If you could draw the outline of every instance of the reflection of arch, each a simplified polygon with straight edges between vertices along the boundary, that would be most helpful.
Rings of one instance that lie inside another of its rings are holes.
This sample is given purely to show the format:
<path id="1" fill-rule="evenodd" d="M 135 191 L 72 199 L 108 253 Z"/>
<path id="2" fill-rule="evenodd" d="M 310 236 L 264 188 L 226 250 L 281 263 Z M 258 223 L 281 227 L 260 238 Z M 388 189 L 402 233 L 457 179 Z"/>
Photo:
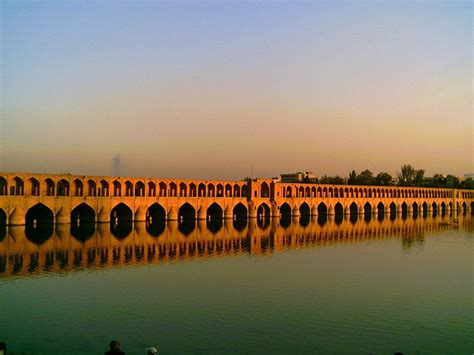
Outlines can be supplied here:
<path id="1" fill-rule="evenodd" d="M 29 179 L 30 185 L 30 192 L 32 196 L 39 196 L 40 194 L 40 185 L 39 181 L 35 178 L 33 178 L 33 177 Z"/>
<path id="2" fill-rule="evenodd" d="M 415 201 L 412 205 L 413 216 L 416 218 L 417 217 L 419 212 L 418 207 L 418 205 Z"/>
<path id="3" fill-rule="evenodd" d="M 403 202 L 401 206 L 402 213 L 402 217 L 406 217 L 406 216 L 408 212 L 408 207 L 406 203 L 407 202 Z"/>
<path id="4" fill-rule="evenodd" d="M 344 209 L 341 203 L 338 202 L 334 207 L 334 211 L 335 215 L 338 215 L 339 216 L 344 214 Z M 337 189 L 333 190 L 336 191 L 337 191 Z"/>
<path id="5" fill-rule="evenodd" d="M 351 202 L 350 209 L 350 215 L 357 215 L 359 214 L 359 210 L 357 205 L 354 201 L 352 204 Z"/>
<path id="6" fill-rule="evenodd" d="M 393 202 L 392 202 L 389 207 L 390 209 L 390 214 L 392 215 L 396 215 L 397 211 L 396 204 Z"/>
<path id="7" fill-rule="evenodd" d="M 303 216 L 309 216 L 310 214 L 310 209 L 309 205 L 305 202 L 304 202 L 300 205 L 299 209 L 300 215 Z"/>
<path id="8" fill-rule="evenodd" d="M 364 215 L 366 216 L 370 216 L 372 212 L 372 207 L 369 202 L 366 202 L 364 206 Z"/>
<path id="9" fill-rule="evenodd" d="M 270 190 L 268 184 L 265 182 L 264 181 L 261 185 L 261 197 L 264 198 L 269 198 L 270 196 Z"/>
<path id="10" fill-rule="evenodd" d="M 379 202 L 378 206 L 377 204 L 377 210 L 379 215 L 382 214 L 382 215 L 385 214 L 385 207 L 383 203 L 382 202 Z"/>
<path id="11" fill-rule="evenodd" d="M 57 187 L 57 195 L 60 196 L 69 196 L 69 182 L 64 179 L 62 179 L 58 182 Z"/>

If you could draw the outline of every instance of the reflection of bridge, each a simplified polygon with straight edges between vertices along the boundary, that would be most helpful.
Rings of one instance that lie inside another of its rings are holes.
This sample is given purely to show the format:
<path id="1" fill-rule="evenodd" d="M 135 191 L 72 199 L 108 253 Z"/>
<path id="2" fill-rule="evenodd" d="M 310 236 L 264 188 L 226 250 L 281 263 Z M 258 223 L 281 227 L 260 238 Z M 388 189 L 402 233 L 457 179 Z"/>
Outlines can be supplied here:
<path id="1" fill-rule="evenodd" d="M 33 228 L 43 221 L 57 223 L 104 222 L 173 220 L 192 219 L 196 220 L 252 218 L 328 214 L 370 214 L 400 213 L 409 215 L 426 214 L 430 211 L 442 214 L 450 211 L 469 210 L 474 211 L 474 190 L 397 187 L 329 185 L 283 183 L 265 179 L 258 179 L 246 182 L 242 181 L 175 180 L 169 179 L 107 177 L 9 173 L 0 175 L 0 224 L 15 225 L 29 225 Z"/>
<path id="2" fill-rule="evenodd" d="M 133 230 L 125 239 L 115 237 L 108 226 L 99 223 L 88 240 L 80 240 L 72 236 L 68 225 L 57 225 L 53 234 L 46 240 L 29 240 L 22 227 L 13 226 L 8 228 L 6 237 L 0 243 L 0 276 L 11 276 L 49 272 L 63 272 L 76 269 L 110 267 L 128 264 L 176 261 L 207 257 L 248 254 L 253 255 L 264 255 L 278 250 L 293 249 L 309 246 L 319 246 L 401 237 L 405 241 L 411 238 L 422 239 L 425 232 L 445 230 L 452 228 L 448 223 L 452 218 L 438 216 L 423 218 L 402 218 L 365 221 L 361 219 L 356 220 L 330 218 L 322 222 L 315 219 L 304 221 L 297 216 L 285 229 L 275 218 L 265 225 L 252 218 L 241 230 L 234 229 L 232 221 L 226 220 L 218 232 L 212 233 L 207 229 L 205 221 L 199 221 L 196 227 L 187 236 L 181 232 L 176 221 L 167 222 L 165 228 L 159 236 L 148 234 L 146 223 L 135 223 Z M 473 218 L 468 215 L 459 215 L 460 226 L 468 226 Z"/>

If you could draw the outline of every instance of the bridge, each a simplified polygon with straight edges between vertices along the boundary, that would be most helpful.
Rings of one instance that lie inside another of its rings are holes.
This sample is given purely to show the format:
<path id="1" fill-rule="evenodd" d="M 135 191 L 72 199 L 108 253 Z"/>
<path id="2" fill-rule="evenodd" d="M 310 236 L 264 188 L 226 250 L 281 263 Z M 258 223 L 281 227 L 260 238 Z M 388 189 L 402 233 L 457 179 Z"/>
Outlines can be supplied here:
<path id="1" fill-rule="evenodd" d="M 255 218 L 259 219 L 280 218 L 291 216 L 344 215 L 398 215 L 441 214 L 474 211 L 474 190 L 387 186 L 369 186 L 284 183 L 270 179 L 255 179 L 248 181 L 188 180 L 99 176 L 84 176 L 64 174 L 0 173 L 0 225 L 25 225 L 29 228 L 36 228 L 43 223 L 80 225 L 87 222 L 119 224 L 125 221 L 132 221 L 153 223 L 162 220 L 183 222 L 197 220 L 242 219 Z"/>

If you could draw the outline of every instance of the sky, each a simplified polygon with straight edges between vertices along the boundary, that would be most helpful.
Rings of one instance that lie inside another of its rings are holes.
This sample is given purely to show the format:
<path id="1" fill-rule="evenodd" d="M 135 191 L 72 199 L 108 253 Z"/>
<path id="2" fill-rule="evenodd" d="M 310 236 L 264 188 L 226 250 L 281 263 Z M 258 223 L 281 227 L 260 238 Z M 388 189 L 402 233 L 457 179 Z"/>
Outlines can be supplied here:
<path id="1" fill-rule="evenodd" d="M 317 175 L 348 175 L 350 170 L 387 171 L 394 176 L 403 163 L 425 169 L 427 176 L 437 173 L 461 175 L 473 172 L 472 69 L 472 5 L 467 1 L 360 2 L 180 1 L 0 1 L 1 96 L 0 171 L 110 175 L 112 158 L 120 153 L 122 175 L 178 178 L 239 179 L 247 176 L 272 177 L 283 173 L 311 170 Z"/>

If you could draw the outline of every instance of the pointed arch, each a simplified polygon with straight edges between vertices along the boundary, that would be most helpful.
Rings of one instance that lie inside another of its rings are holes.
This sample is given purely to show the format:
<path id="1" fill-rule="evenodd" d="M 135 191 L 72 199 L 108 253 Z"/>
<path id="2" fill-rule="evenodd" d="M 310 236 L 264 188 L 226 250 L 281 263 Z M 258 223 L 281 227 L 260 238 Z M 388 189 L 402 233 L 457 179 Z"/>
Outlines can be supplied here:
<path id="1" fill-rule="evenodd" d="M 150 197 L 156 197 L 156 185 L 153 181 L 149 181 L 147 184 L 148 190 L 147 188 L 148 192 L 147 196 Z"/>
<path id="2" fill-rule="evenodd" d="M 344 214 L 344 209 L 341 203 L 338 202 L 334 207 L 334 214 L 339 216 Z"/>
<path id="3" fill-rule="evenodd" d="M 206 188 L 205 184 L 201 183 L 198 186 L 198 197 L 206 197 Z"/>
<path id="4" fill-rule="evenodd" d="M 39 196 L 40 194 L 40 183 L 36 178 L 32 177 L 29 180 L 30 188 L 30 192 L 31 196 Z"/>
<path id="5" fill-rule="evenodd" d="M 183 182 L 182 181 L 179 185 L 179 197 L 187 197 L 187 184 Z"/>
<path id="6" fill-rule="evenodd" d="M 241 197 L 244 198 L 248 198 L 249 196 L 248 190 L 248 186 L 246 185 L 242 185 L 241 190 Z"/>
<path id="7" fill-rule="evenodd" d="M 159 185 L 159 197 L 166 197 L 167 195 L 167 186 L 165 182 L 160 182 Z"/>
<path id="8" fill-rule="evenodd" d="M 76 179 L 73 181 L 74 189 L 74 196 L 83 196 L 84 187 L 82 181 L 78 179 Z"/>
<path id="9" fill-rule="evenodd" d="M 244 204 L 239 202 L 238 204 L 234 206 L 233 211 L 233 226 L 236 230 L 240 231 L 244 230 L 247 224 L 248 212 L 247 208 Z"/>
<path id="10" fill-rule="evenodd" d="M 234 197 L 240 197 L 240 186 L 238 184 L 234 184 L 233 191 L 234 191 L 233 194 Z"/>
<path id="11" fill-rule="evenodd" d="M 196 184 L 194 183 L 190 183 L 189 186 L 189 196 L 192 197 L 197 197 L 197 191 Z"/>
<path id="12" fill-rule="evenodd" d="M 300 205 L 299 209 L 300 215 L 303 216 L 310 216 L 311 212 L 311 210 L 309 206 L 306 202 L 304 202 Z"/>
<path id="13" fill-rule="evenodd" d="M 317 208 L 318 210 L 318 215 L 327 215 L 328 213 L 328 208 L 324 202 L 322 202 L 320 203 L 319 204 Z"/>
<path id="14" fill-rule="evenodd" d="M 215 197 L 215 189 L 214 184 L 210 183 L 208 185 L 208 190 L 207 197 Z"/>
<path id="15" fill-rule="evenodd" d="M 122 193 L 121 187 L 121 183 L 119 181 L 115 180 L 114 180 L 112 185 L 113 187 L 113 196 L 116 197 L 121 197 Z"/>
<path id="16" fill-rule="evenodd" d="M 232 197 L 232 187 L 231 185 L 227 183 L 225 186 L 225 197 Z"/>
<path id="17" fill-rule="evenodd" d="M 287 186 L 286 191 L 286 197 L 292 197 L 292 190 L 291 186 Z"/>
<path id="18" fill-rule="evenodd" d="M 8 185 L 7 181 L 4 177 L 0 177 L 0 195 L 3 196 L 7 195 L 8 193 Z"/>
<path id="19" fill-rule="evenodd" d="M 223 197 L 224 195 L 224 188 L 222 184 L 218 183 L 216 189 L 217 193 L 216 191 L 216 197 Z"/>
<path id="20" fill-rule="evenodd" d="M 71 212 L 70 218 L 71 222 L 71 225 L 77 225 L 85 223 L 95 223 L 96 219 L 96 214 L 94 210 L 91 206 L 84 202 L 74 208 Z"/>
<path id="21" fill-rule="evenodd" d="M 104 197 L 108 197 L 109 195 L 109 183 L 104 179 L 103 178 L 100 182 L 100 191 L 99 196 Z"/>
<path id="22" fill-rule="evenodd" d="M 96 196 L 96 184 L 94 180 L 90 179 L 88 181 L 88 196 Z"/>
<path id="23" fill-rule="evenodd" d="M 145 195 L 145 186 L 144 182 L 140 181 L 138 181 L 135 183 L 135 187 L 134 192 L 135 192 L 134 196 L 137 197 L 144 197 Z"/>

